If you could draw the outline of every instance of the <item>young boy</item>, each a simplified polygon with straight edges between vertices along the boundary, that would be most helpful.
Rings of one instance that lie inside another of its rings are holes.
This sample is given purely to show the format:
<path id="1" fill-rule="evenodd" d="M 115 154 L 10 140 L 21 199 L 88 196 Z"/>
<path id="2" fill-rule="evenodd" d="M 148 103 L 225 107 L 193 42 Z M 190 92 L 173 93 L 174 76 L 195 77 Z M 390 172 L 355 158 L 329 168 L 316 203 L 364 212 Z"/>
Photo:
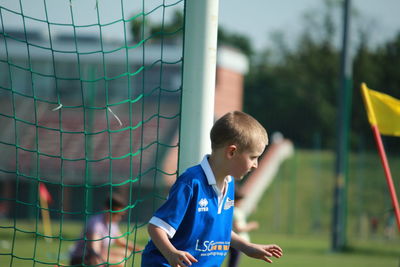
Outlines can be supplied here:
<path id="1" fill-rule="evenodd" d="M 105 202 L 105 209 L 110 211 L 108 212 L 92 216 L 87 223 L 87 227 L 83 231 L 81 239 L 77 241 L 72 251 L 71 256 L 70 264 L 76 266 L 81 266 L 96 265 L 110 263 L 114 263 L 114 266 L 125 266 L 123 262 L 117 265 L 115 263 L 121 262 L 126 256 L 125 255 L 126 249 L 128 249 L 127 255 L 129 255 L 130 251 L 137 251 L 141 248 L 136 247 L 132 244 L 128 243 L 121 235 L 118 224 L 121 220 L 125 212 L 121 210 L 126 206 L 121 198 L 117 195 L 113 194 L 111 200 L 109 197 Z M 118 247 L 109 248 L 114 242 Z M 109 265 L 100 265 L 104 267 Z"/>
<path id="2" fill-rule="evenodd" d="M 264 260 L 271 263 L 271 256 L 278 258 L 282 256 L 282 249 L 276 245 L 263 245 L 250 243 L 232 231 L 232 222 L 234 203 L 234 178 L 240 180 L 247 173 L 257 167 L 259 157 L 263 152 L 268 142 L 267 132 L 252 116 L 237 111 L 228 113 L 215 122 L 210 134 L 212 146 L 212 155 L 206 155 L 200 164 L 188 169 L 180 176 L 172 187 L 167 200 L 155 213 L 149 222 L 148 231 L 151 238 L 143 253 L 142 260 L 142 267 L 170 266 L 174 267 L 195 266 L 213 267 L 221 265 L 231 246 L 251 257 Z"/>

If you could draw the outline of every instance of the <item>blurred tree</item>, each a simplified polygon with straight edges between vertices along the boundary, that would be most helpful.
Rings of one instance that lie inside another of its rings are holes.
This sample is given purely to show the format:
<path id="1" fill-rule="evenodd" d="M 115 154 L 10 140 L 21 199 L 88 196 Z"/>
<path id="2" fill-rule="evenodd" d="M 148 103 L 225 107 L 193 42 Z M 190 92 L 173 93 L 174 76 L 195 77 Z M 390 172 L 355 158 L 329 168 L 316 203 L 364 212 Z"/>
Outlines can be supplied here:
<path id="1" fill-rule="evenodd" d="M 309 147 L 313 145 L 313 136 L 317 133 L 323 136 L 324 146 L 332 146 L 336 133 L 334 129 L 336 122 L 336 94 L 338 86 L 339 64 L 340 55 L 338 50 L 333 44 L 333 38 L 336 32 L 336 28 L 331 14 L 334 5 L 328 4 L 324 13 L 319 13 L 306 16 L 306 23 L 302 34 L 293 48 L 287 45 L 281 34 L 275 34 L 274 39 L 275 45 L 273 49 L 265 52 L 262 61 L 257 62 L 251 66 L 251 70 L 246 80 L 245 99 L 245 110 L 254 115 L 268 128 L 270 132 L 279 131 L 283 132 L 285 136 L 293 140 L 300 146 Z M 315 19 L 321 14 L 320 22 Z"/>
<path id="2" fill-rule="evenodd" d="M 133 41 L 137 43 L 147 38 L 151 41 L 160 41 L 162 38 L 164 43 L 176 44 L 180 42 L 182 39 L 184 24 L 184 14 L 178 10 L 176 10 L 173 15 L 172 19 L 168 22 L 163 22 L 156 24 L 148 20 L 145 15 L 139 15 L 132 20 L 130 26 L 131 33 L 133 37 Z M 247 55 L 250 59 L 254 52 L 250 39 L 245 35 L 238 33 L 233 33 L 220 26 L 218 30 L 218 45 L 226 45 L 237 49 L 246 55 Z"/>
<path id="3" fill-rule="evenodd" d="M 394 38 L 379 46 L 373 50 L 368 48 L 366 44 L 367 32 L 361 32 L 361 40 L 354 59 L 354 82 L 353 117 L 359 119 L 353 120 L 352 127 L 352 143 L 356 145 L 361 140 L 360 136 L 365 136 L 371 146 L 375 147 L 375 142 L 373 139 L 368 121 L 365 112 L 365 108 L 362 99 L 359 86 L 362 82 L 366 82 L 369 88 L 385 93 L 400 99 L 400 31 Z M 391 148 L 386 152 L 393 153 L 400 151 L 400 143 L 397 137 L 383 137 L 387 147 Z"/>
<path id="4" fill-rule="evenodd" d="M 164 42 L 172 44 L 181 42 L 182 41 L 182 37 L 184 25 L 184 17 L 182 13 L 178 10 L 177 9 L 174 13 L 172 18 L 170 22 L 166 23 L 160 23 L 152 26 L 150 30 L 151 35 L 154 40 L 159 40 L 163 39 Z"/>
<path id="5" fill-rule="evenodd" d="M 146 15 L 140 14 L 133 19 L 130 24 L 130 29 L 134 42 L 138 43 L 143 40 L 147 40 L 147 39 L 151 42 L 157 41 L 158 42 L 162 39 L 168 43 L 177 43 L 181 42 L 184 24 L 184 18 L 182 13 L 177 9 L 174 13 L 172 18 L 169 22 L 163 21 L 160 23 L 155 23 L 149 20 Z"/>
<path id="6" fill-rule="evenodd" d="M 333 148 L 336 142 L 337 112 L 337 94 L 339 87 L 340 50 L 335 43 L 339 25 L 335 25 L 334 14 L 340 13 L 340 6 L 337 1 L 325 1 L 324 11 L 318 10 L 308 13 L 305 17 L 302 34 L 295 42 L 289 45 L 285 39 L 283 33 L 279 32 L 272 36 L 275 45 L 257 56 L 257 60 L 253 60 L 246 78 L 244 109 L 262 122 L 270 132 L 280 131 L 287 137 L 291 139 L 300 147 L 312 147 L 315 134 L 321 136 L 322 148 Z M 354 31 L 358 34 L 358 45 L 354 45 L 355 38 L 353 33 L 354 60 L 353 65 L 353 90 L 352 121 L 350 137 L 352 146 L 357 148 L 359 140 L 366 140 L 370 148 L 375 146 L 367 120 L 364 107 L 360 93 L 360 82 L 365 82 L 372 88 L 400 98 L 400 33 L 394 39 L 374 48 L 370 47 L 368 43 L 368 33 L 371 29 L 359 28 Z M 398 139 L 384 138 L 391 146 L 395 141 L 399 147 Z M 353 12 L 355 22 L 361 25 L 357 12 Z"/>
<path id="7" fill-rule="evenodd" d="M 138 16 L 137 16 L 131 21 L 130 25 L 130 29 L 132 37 L 134 43 L 138 43 L 145 39 L 147 34 L 146 34 L 151 26 L 149 21 L 150 20 L 146 19 L 146 16 L 142 14 Z"/>
<path id="8" fill-rule="evenodd" d="M 250 58 L 253 55 L 254 51 L 250 40 L 247 36 L 242 34 L 229 32 L 229 31 L 220 26 L 219 25 L 218 34 L 218 45 L 226 45 L 237 49 L 243 53 Z"/>

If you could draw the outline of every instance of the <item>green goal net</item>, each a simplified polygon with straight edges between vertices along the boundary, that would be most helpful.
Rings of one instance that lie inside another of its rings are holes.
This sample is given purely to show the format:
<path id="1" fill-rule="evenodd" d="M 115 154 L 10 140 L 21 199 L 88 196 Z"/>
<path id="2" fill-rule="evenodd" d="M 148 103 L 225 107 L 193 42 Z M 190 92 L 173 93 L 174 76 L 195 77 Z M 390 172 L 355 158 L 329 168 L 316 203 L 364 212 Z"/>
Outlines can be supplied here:
<path id="1" fill-rule="evenodd" d="M 86 0 L 0 0 L 0 247 L 0 266 L 69 266 L 69 253 L 77 242 L 112 240 L 109 235 L 93 241 L 82 233 L 92 216 L 123 211 L 125 215 L 120 224 L 121 238 L 143 248 L 147 239 L 144 228 L 153 211 L 165 197 L 164 182 L 176 176 L 181 101 L 183 42 L 183 0 Z M 123 257 L 111 265 L 124 266 L 139 266 L 138 251 L 131 251 L 126 248 Z M 122 196 L 125 204 L 122 210 L 108 210 L 104 204 L 107 197 L 116 194 Z"/>

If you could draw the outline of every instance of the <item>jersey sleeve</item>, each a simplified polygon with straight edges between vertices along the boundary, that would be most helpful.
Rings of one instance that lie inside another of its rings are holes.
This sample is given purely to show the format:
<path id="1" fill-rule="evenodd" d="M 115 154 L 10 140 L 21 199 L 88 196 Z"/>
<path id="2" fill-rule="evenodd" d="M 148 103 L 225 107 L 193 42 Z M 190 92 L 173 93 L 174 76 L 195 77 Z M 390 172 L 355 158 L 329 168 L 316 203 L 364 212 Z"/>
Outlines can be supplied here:
<path id="1" fill-rule="evenodd" d="M 156 211 L 154 215 L 151 219 L 149 223 L 157 226 L 163 229 L 168 234 L 169 238 L 172 238 L 182 221 L 186 213 L 186 211 L 190 203 L 192 196 L 192 189 L 188 184 L 176 182 L 171 189 L 168 197 L 165 203 Z"/>

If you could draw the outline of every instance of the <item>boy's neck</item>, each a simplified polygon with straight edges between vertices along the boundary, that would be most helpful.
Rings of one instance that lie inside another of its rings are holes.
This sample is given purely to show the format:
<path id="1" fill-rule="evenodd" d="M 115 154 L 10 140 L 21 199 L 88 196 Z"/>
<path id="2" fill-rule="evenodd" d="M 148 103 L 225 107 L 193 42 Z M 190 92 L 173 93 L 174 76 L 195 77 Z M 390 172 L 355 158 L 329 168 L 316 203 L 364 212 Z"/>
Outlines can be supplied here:
<path id="1" fill-rule="evenodd" d="M 220 167 L 225 166 L 224 163 L 221 162 L 220 157 L 216 157 L 215 154 L 211 154 L 209 158 L 208 157 L 209 164 L 214 175 L 216 182 L 217 187 L 219 188 L 221 192 L 223 192 L 225 184 L 225 177 L 229 175 L 226 172 L 223 168 Z"/>

